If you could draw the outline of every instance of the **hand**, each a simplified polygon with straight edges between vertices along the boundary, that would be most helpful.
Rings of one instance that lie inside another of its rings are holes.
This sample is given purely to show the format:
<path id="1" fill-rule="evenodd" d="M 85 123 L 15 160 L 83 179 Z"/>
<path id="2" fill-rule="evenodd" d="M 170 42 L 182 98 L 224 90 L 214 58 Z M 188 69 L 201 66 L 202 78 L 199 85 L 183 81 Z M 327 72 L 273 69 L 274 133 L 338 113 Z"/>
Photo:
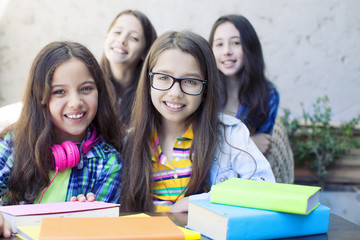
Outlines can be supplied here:
<path id="1" fill-rule="evenodd" d="M 267 134 L 263 133 L 258 133 L 260 134 L 255 134 L 249 137 L 251 137 L 251 138 L 259 149 L 264 155 L 268 153 L 271 147 L 271 136 Z"/>
<path id="2" fill-rule="evenodd" d="M 171 208 L 169 212 L 188 212 L 188 203 L 189 197 L 185 197 L 183 198 L 182 198 L 175 202 L 175 203 Z"/>
<path id="3" fill-rule="evenodd" d="M 86 202 L 84 201 L 92 202 L 96 201 L 96 196 L 92 193 L 87 193 L 87 194 L 85 198 L 84 194 L 79 194 L 76 198 L 75 196 L 71 197 L 70 202 L 80 201 L 81 202 Z"/>
<path id="4" fill-rule="evenodd" d="M 2 214 L 0 212 L 0 236 L 3 236 L 5 238 L 10 238 L 12 236 L 11 232 L 11 228 L 10 224 L 6 221 L 5 220 Z"/>

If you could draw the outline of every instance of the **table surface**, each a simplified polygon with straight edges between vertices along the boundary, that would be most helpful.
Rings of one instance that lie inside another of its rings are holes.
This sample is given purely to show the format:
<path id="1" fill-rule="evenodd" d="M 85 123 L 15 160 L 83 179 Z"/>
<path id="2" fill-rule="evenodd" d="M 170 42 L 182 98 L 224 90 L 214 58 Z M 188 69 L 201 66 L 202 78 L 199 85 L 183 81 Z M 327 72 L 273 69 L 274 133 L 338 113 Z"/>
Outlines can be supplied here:
<path id="1" fill-rule="evenodd" d="M 360 226 L 353 223 L 341 217 L 334 214 L 330 214 L 329 227 L 328 233 L 326 234 L 311 235 L 299 237 L 287 238 L 285 239 L 290 239 L 295 240 L 299 239 L 310 240 L 345 240 L 350 239 L 348 240 L 360 239 Z M 164 216 L 162 215 L 168 216 L 176 225 L 184 227 L 187 223 L 187 213 L 147 213 L 148 215 L 157 216 Z M 123 213 L 120 215 L 127 215 L 127 213 Z M 200 239 L 209 239 L 204 237 L 203 237 Z"/>

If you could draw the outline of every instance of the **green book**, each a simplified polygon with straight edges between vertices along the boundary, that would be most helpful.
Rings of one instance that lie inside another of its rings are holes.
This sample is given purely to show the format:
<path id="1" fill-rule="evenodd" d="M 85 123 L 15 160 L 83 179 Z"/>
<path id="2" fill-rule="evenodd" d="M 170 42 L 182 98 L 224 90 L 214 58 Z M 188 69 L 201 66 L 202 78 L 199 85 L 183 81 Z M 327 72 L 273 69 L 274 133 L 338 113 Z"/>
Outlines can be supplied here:
<path id="1" fill-rule="evenodd" d="M 294 184 L 276 183 L 267 182 L 243 179 L 239 178 L 232 178 L 213 186 L 211 190 L 210 197 L 211 202 L 214 203 L 260 209 L 306 215 L 316 208 L 319 204 L 320 187 Z"/>

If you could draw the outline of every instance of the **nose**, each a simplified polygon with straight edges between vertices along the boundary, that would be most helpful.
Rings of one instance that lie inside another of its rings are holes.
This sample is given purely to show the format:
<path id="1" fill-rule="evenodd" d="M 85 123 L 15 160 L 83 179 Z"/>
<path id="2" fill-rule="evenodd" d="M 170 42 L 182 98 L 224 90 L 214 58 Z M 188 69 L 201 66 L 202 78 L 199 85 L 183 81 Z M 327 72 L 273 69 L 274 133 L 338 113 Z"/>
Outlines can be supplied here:
<path id="1" fill-rule="evenodd" d="M 225 44 L 224 49 L 224 55 L 232 55 L 232 49 L 230 44 Z"/>
<path id="2" fill-rule="evenodd" d="M 168 93 L 172 96 L 180 97 L 183 96 L 184 93 L 183 92 L 181 89 L 180 84 L 179 82 L 175 82 L 173 86 L 168 90 Z"/>
<path id="3" fill-rule="evenodd" d="M 76 109 L 82 106 L 83 105 L 83 101 L 80 94 L 76 93 L 74 93 L 70 95 L 68 101 L 68 106 L 73 109 Z"/>
<path id="4" fill-rule="evenodd" d="M 125 47 L 127 44 L 127 40 L 126 36 L 122 35 L 120 35 L 117 39 L 117 41 L 124 45 Z"/>

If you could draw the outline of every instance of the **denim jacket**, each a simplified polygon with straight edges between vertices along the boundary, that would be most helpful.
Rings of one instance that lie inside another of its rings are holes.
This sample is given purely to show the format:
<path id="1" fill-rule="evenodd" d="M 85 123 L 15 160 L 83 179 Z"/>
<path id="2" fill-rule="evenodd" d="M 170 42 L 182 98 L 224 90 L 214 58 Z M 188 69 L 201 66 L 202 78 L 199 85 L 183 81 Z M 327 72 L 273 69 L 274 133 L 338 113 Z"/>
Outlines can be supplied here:
<path id="1" fill-rule="evenodd" d="M 275 180 L 270 164 L 251 139 L 250 136 L 249 131 L 245 125 L 238 119 L 229 115 L 223 114 L 219 114 L 219 117 L 224 126 L 221 130 L 223 136 L 219 136 L 221 140 L 216 150 L 210 173 L 210 187 L 215 184 L 222 182 L 230 178 L 235 177 L 271 182 L 275 182 Z"/>

